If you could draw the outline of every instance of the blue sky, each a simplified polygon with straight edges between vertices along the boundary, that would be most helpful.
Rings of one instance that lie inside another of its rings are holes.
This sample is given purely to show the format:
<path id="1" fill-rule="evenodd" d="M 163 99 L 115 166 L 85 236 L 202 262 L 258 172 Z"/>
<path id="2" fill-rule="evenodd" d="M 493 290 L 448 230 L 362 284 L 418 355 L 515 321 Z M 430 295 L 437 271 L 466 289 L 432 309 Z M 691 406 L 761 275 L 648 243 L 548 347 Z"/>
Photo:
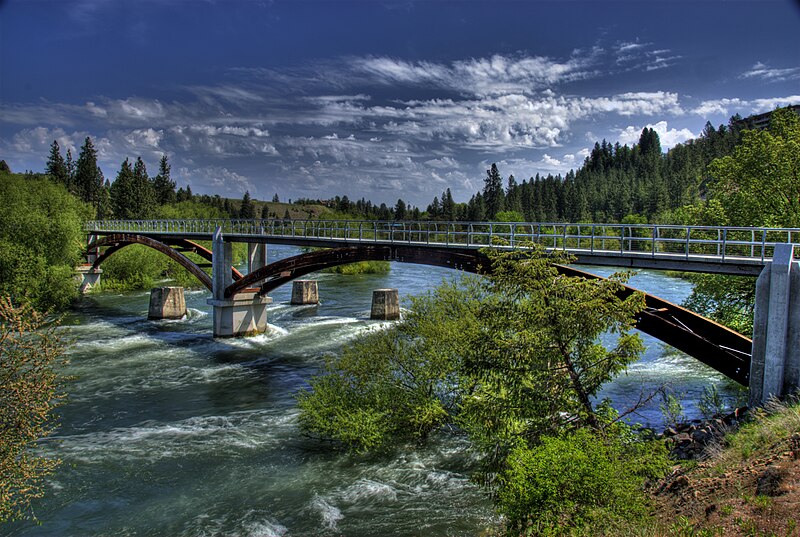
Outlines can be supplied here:
<path id="1" fill-rule="evenodd" d="M 579 166 L 596 140 L 634 144 L 644 126 L 656 128 L 665 149 L 699 134 L 707 121 L 725 124 L 733 114 L 749 115 L 800 102 L 800 2 L 787 0 L 729 1 L 682 0 L 622 1 L 388 1 L 98 0 L 0 0 L 0 156 L 16 171 L 42 171 L 53 139 L 76 155 L 86 135 L 93 137 L 105 176 L 113 181 L 123 158 L 141 156 L 154 176 L 160 156 L 167 153 L 176 182 L 197 192 L 239 197 L 248 189 L 255 198 L 327 198 L 338 194 L 392 204 L 400 197 L 423 208 L 448 186 L 460 202 L 482 187 L 486 169 L 495 161 L 504 177 L 513 174 L 520 181 L 535 174 L 562 173 Z"/>

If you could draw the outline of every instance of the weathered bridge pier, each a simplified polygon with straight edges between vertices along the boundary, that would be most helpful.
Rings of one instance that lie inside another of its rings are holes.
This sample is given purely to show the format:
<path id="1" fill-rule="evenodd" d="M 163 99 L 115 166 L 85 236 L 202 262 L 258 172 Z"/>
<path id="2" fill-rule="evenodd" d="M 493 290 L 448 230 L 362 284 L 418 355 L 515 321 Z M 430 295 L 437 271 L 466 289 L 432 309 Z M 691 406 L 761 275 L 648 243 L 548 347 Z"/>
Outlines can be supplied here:
<path id="1" fill-rule="evenodd" d="M 100 264 L 112 253 L 130 244 L 142 244 L 160 251 L 181 264 L 211 291 L 215 337 L 247 336 L 267 330 L 268 293 L 277 287 L 323 268 L 364 260 L 385 260 L 441 266 L 471 272 L 485 271 L 489 264 L 479 249 L 502 243 L 498 248 L 517 249 L 536 242 L 549 250 L 570 251 L 580 264 L 758 276 L 754 341 L 692 312 L 651 295 L 646 295 L 647 307 L 636 322 L 639 329 L 683 351 L 751 389 L 751 403 L 758 404 L 773 396 L 782 396 L 800 388 L 800 270 L 792 244 L 800 242 L 800 229 L 615 224 L 327 221 L 295 220 L 155 220 L 88 222 L 87 264 L 83 269 L 87 284 L 100 278 Z M 284 244 L 327 248 L 267 264 L 266 244 Z M 245 276 L 232 266 L 232 242 L 248 243 L 248 270 Z M 211 263 L 211 277 L 183 253 L 191 252 Z M 569 267 L 558 268 L 566 274 L 596 277 Z M 211 240 L 210 250 L 197 242 Z M 635 292 L 627 287 L 622 293 Z"/>

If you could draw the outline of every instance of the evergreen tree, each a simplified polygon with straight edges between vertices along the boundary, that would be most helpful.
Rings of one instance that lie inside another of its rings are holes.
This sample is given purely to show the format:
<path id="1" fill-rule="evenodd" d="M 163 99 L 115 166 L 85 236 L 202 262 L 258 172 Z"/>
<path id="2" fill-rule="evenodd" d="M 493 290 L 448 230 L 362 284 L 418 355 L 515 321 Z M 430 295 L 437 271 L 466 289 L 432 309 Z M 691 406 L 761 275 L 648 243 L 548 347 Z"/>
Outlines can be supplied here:
<path id="1" fill-rule="evenodd" d="M 441 208 L 438 197 L 434 197 L 432 203 L 428 206 L 426 211 L 428 214 L 429 219 L 433 220 L 439 218 L 441 210 Z"/>
<path id="2" fill-rule="evenodd" d="M 402 199 L 398 199 L 394 211 L 394 220 L 405 220 L 407 217 L 407 208 L 406 204 Z"/>
<path id="3" fill-rule="evenodd" d="M 262 208 L 261 213 L 261 219 L 269 219 L 269 214 L 270 216 L 269 210 L 269 206 L 265 203 Z"/>
<path id="4" fill-rule="evenodd" d="M 141 219 L 150 218 L 155 214 L 156 204 L 156 197 L 152 182 L 151 182 L 147 173 L 145 164 L 139 156 L 133 168 L 134 184 L 134 196 L 131 202 L 133 218 Z"/>
<path id="5" fill-rule="evenodd" d="M 485 184 L 483 192 L 483 200 L 485 204 L 486 217 L 491 221 L 496 217 L 497 213 L 504 210 L 504 193 L 502 179 L 497 168 L 496 164 L 493 163 L 490 169 L 486 173 Z"/>
<path id="6" fill-rule="evenodd" d="M 127 158 L 122 164 L 116 178 L 110 187 L 110 197 L 112 210 L 115 218 L 124 220 L 135 218 L 131 201 L 135 198 L 135 186 L 133 170 Z"/>
<path id="7" fill-rule="evenodd" d="M 275 203 L 279 203 L 279 197 L 277 193 L 275 193 L 272 199 L 272 202 Z"/>
<path id="8" fill-rule="evenodd" d="M 70 192 L 74 192 L 75 182 L 75 178 L 76 168 L 70 148 L 68 148 L 66 154 L 65 165 L 67 173 L 67 188 Z"/>
<path id="9" fill-rule="evenodd" d="M 239 213 L 239 217 L 243 219 L 255 219 L 255 208 L 251 200 L 250 195 L 248 190 L 244 194 L 242 199 Z"/>
<path id="10" fill-rule="evenodd" d="M 441 206 L 441 213 L 442 219 L 447 221 L 451 221 L 455 220 L 455 204 L 449 187 L 445 191 L 442 195 Z"/>
<path id="11" fill-rule="evenodd" d="M 5 173 L 12 173 L 10 168 L 5 160 L 0 160 L 0 172 Z"/>
<path id="12" fill-rule="evenodd" d="M 51 146 L 50 154 L 46 166 L 45 173 L 51 176 L 52 179 L 61 184 L 69 188 L 69 176 L 66 164 L 60 152 L 60 148 L 58 143 L 55 139 Z"/>
<path id="13" fill-rule="evenodd" d="M 171 204 L 176 201 L 175 182 L 171 180 L 170 175 L 171 167 L 167 160 L 167 156 L 163 155 L 159 163 L 159 172 L 153 182 L 153 187 L 155 192 L 156 202 L 159 205 Z"/>
<path id="14" fill-rule="evenodd" d="M 104 182 L 104 178 L 102 172 L 97 164 L 97 152 L 93 145 L 90 137 L 86 137 L 84 144 L 81 148 L 76 164 L 75 175 L 75 186 L 74 190 L 80 199 L 90 204 L 96 208 L 99 201 L 99 194 Z"/>

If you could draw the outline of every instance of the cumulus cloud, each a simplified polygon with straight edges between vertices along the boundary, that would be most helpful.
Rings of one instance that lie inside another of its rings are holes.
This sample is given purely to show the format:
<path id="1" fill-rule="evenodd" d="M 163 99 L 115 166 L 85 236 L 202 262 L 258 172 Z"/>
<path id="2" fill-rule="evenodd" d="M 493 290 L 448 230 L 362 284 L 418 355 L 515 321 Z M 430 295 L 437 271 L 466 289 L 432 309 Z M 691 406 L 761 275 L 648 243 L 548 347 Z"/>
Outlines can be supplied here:
<path id="1" fill-rule="evenodd" d="M 697 137 L 696 135 L 686 128 L 681 129 L 669 128 L 666 121 L 661 121 L 654 124 L 649 124 L 642 128 L 629 126 L 620 132 L 618 138 L 618 142 L 623 145 L 632 145 L 638 142 L 643 128 L 651 128 L 658 134 L 663 152 L 678 144 Z"/>

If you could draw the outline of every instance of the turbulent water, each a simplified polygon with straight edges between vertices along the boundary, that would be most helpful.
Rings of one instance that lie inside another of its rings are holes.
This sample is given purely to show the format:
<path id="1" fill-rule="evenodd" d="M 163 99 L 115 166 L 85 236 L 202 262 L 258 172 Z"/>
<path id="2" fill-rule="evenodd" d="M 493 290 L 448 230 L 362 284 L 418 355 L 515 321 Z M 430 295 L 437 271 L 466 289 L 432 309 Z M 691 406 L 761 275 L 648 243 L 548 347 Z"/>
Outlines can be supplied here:
<path id="1" fill-rule="evenodd" d="M 210 311 L 205 290 L 187 292 L 188 315 L 180 321 L 146 321 L 149 293 L 95 295 L 84 300 L 64 321 L 65 329 L 74 340 L 67 373 L 75 376 L 57 434 L 45 443 L 46 451 L 64 462 L 47 484 L 46 497 L 34 505 L 40 525 L 26 522 L 0 526 L 2 534 L 45 536 L 137 535 L 234 536 L 377 535 L 474 536 L 497 522 L 490 503 L 468 477 L 474 462 L 463 439 L 442 435 L 423 446 L 401 445 L 390 454 L 369 457 L 349 455 L 299 433 L 294 395 L 322 365 L 325 355 L 380 323 L 368 320 L 372 289 L 395 286 L 404 295 L 421 294 L 454 274 L 449 270 L 394 263 L 389 275 L 317 275 L 322 303 L 318 306 L 289 306 L 290 285 L 276 290 L 269 311 L 270 333 L 249 339 L 212 340 Z M 643 358 L 603 391 L 620 408 L 637 399 L 642 391 L 667 383 L 683 397 L 687 415 L 696 415 L 695 405 L 705 385 L 716 383 L 727 398 L 735 397 L 735 385 L 700 363 L 644 335 L 648 349 Z M 692 290 L 687 282 L 646 270 L 633 278 L 631 285 L 678 303 Z M 658 427 L 662 416 L 656 403 L 636 416 L 639 422 Z M 298 253 L 292 247 L 270 247 L 270 261 Z"/>

